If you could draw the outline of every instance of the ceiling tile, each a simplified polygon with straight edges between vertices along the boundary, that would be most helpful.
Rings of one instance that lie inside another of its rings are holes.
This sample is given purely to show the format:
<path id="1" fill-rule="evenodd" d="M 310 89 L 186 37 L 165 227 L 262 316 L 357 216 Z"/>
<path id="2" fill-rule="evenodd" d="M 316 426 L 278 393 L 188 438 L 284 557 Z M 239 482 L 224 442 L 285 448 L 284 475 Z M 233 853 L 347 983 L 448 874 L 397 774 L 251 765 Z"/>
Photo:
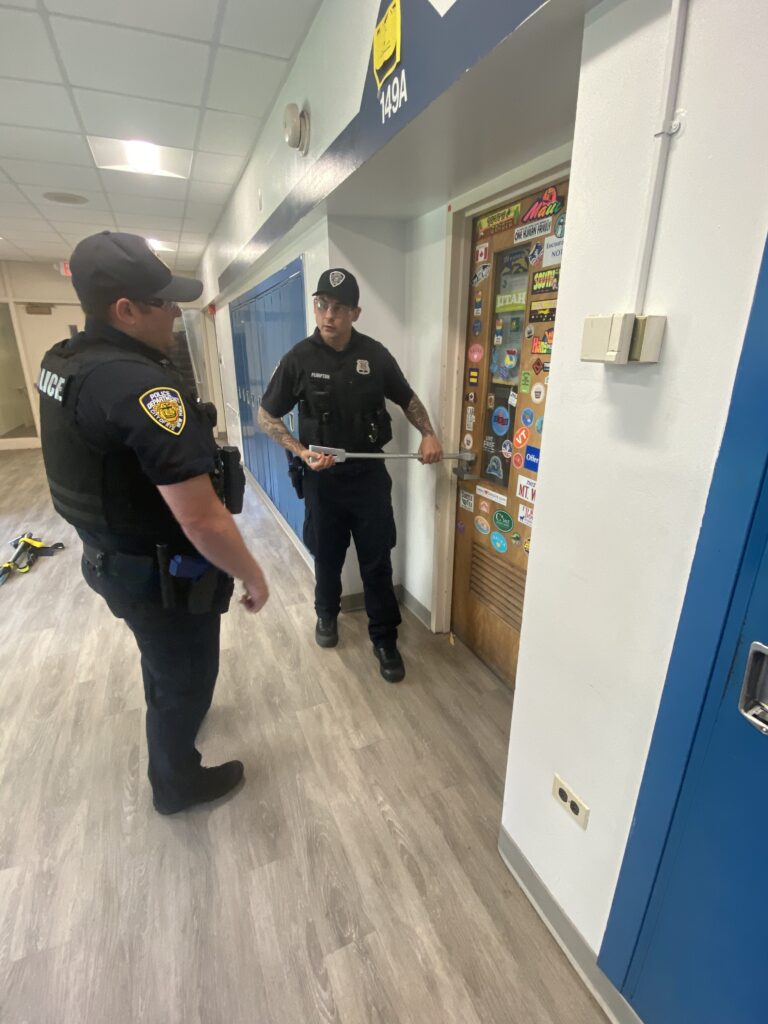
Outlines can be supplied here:
<path id="1" fill-rule="evenodd" d="M 232 190 L 231 184 L 208 182 L 202 182 L 190 181 L 189 196 L 190 200 L 223 206 L 225 202 Z"/>
<path id="2" fill-rule="evenodd" d="M 283 60 L 220 47 L 217 52 L 208 98 L 208 105 L 219 110 L 246 114 L 260 119 L 265 116 L 287 71 L 287 62 Z"/>
<path id="3" fill-rule="evenodd" d="M 52 46 L 49 41 L 42 18 L 38 13 L 0 8 L 0 65 L 4 75 L 47 82 L 61 82 L 61 77 Z"/>
<path id="4" fill-rule="evenodd" d="M 23 232 L 27 231 L 31 234 L 41 231 L 51 231 L 50 225 L 41 215 L 36 218 L 27 218 L 23 219 L 4 217 L 0 217 L 0 236 L 11 238 L 12 236 L 17 237 Z"/>
<path id="5" fill-rule="evenodd" d="M 65 131 L 79 132 L 80 128 L 72 105 L 64 87 L 60 86 L 6 79 L 0 79 L 0 123 L 42 128 L 53 128 Z"/>
<path id="6" fill-rule="evenodd" d="M 200 244 L 205 245 L 207 242 L 209 237 L 209 233 L 199 233 L 184 231 L 181 237 L 181 245 L 191 244 L 193 245 Z"/>
<path id="7" fill-rule="evenodd" d="M 73 92 L 87 132 L 92 135 L 123 139 L 142 139 L 156 144 L 190 149 L 194 146 L 199 114 L 198 108 L 136 98 L 89 90 L 75 89 Z"/>
<path id="8" fill-rule="evenodd" d="M 93 233 L 103 228 L 115 227 L 112 215 L 106 208 L 106 203 L 103 204 L 103 208 L 80 206 L 67 207 L 62 205 L 43 202 L 39 204 L 50 223 L 54 224 L 59 231 L 66 224 L 94 224 Z"/>
<path id="9" fill-rule="evenodd" d="M 199 259 L 205 249 L 205 245 L 202 243 L 194 245 L 189 244 L 179 245 L 178 252 L 179 257 L 195 257 Z"/>
<path id="10" fill-rule="evenodd" d="M 100 186 L 99 178 L 96 170 L 73 165 L 8 159 L 0 159 L 0 166 L 10 178 L 20 185 L 40 185 L 52 190 L 65 191 L 71 190 L 78 191 L 82 189 L 91 190 L 98 190 Z"/>
<path id="11" fill-rule="evenodd" d="M 62 244 L 62 238 L 58 233 L 53 231 L 41 232 L 30 232 L 16 233 L 0 228 L 0 235 L 8 241 L 22 248 L 29 246 L 40 244 Z"/>
<path id="12" fill-rule="evenodd" d="M 31 241 L 20 247 L 28 254 L 32 256 L 62 258 L 67 258 L 71 251 L 68 243 L 62 239 L 62 240 L 56 243 L 38 243 Z"/>
<path id="13" fill-rule="evenodd" d="M 210 235 L 215 226 L 216 222 L 205 221 L 194 218 L 189 218 L 184 221 L 184 233 L 193 232 L 206 232 Z"/>
<path id="14" fill-rule="evenodd" d="M 194 3 L 184 0 L 134 0 L 129 4 L 106 3 L 102 0 L 47 0 L 46 7 L 53 13 L 76 16 L 113 24 L 167 33 L 210 42 L 214 26 L 218 0 L 198 0 Z"/>
<path id="15" fill-rule="evenodd" d="M 198 143 L 199 149 L 211 152 L 243 156 L 250 152 L 256 138 L 261 122 L 255 119 L 238 114 L 226 113 L 209 109 L 205 111 L 200 138 Z"/>
<path id="16" fill-rule="evenodd" d="M 79 135 L 62 132 L 16 126 L 0 125 L 0 157 L 27 160 L 42 160 L 93 167 L 93 161 L 90 151 L 83 137 Z"/>
<path id="17" fill-rule="evenodd" d="M 102 221 L 92 221 L 88 220 L 76 221 L 63 221 L 51 215 L 47 220 L 53 228 L 66 237 L 69 235 L 83 235 L 94 234 L 101 230 L 116 230 L 111 214 L 102 214 Z"/>
<path id="18" fill-rule="evenodd" d="M 29 202 L 21 202 L 17 203 L 0 201 L 0 219 L 4 217 L 15 219 L 33 219 L 39 216 L 39 212 L 35 206 Z M 21 193 L 18 195 L 22 198 Z"/>
<path id="19" fill-rule="evenodd" d="M 212 229 L 218 220 L 222 211 L 220 205 L 189 201 L 185 214 L 185 222 L 184 229 L 195 231 Z M 194 227 L 189 226 L 194 223 Z"/>
<path id="20" fill-rule="evenodd" d="M 44 198 L 44 194 L 54 190 L 46 186 L 23 185 L 20 189 L 45 215 L 67 220 L 78 220 L 83 219 L 78 215 L 83 211 L 105 211 L 109 209 L 105 195 L 101 191 L 78 189 L 77 194 L 83 196 L 88 200 L 87 204 L 77 205 L 62 204 L 50 201 Z"/>
<path id="21" fill-rule="evenodd" d="M 309 27 L 323 0 L 280 0 L 279 5 L 267 0 L 255 5 L 253 0 L 228 0 L 221 38 L 223 44 L 290 59 L 304 38 Z"/>
<path id="22" fill-rule="evenodd" d="M 140 234 L 147 238 L 158 241 L 169 246 L 173 246 L 173 253 L 175 254 L 178 244 L 179 232 L 151 230 L 147 229 L 143 231 L 135 229 L 133 233 Z M 170 254 L 162 252 L 158 254 L 164 259 Z"/>
<path id="23" fill-rule="evenodd" d="M 182 217 L 184 206 L 183 202 L 178 200 L 158 199 L 148 197 L 112 194 L 110 198 L 113 209 L 117 215 L 121 213 L 144 214 L 144 219 L 150 218 L 154 215 L 161 216 Z"/>
<path id="24" fill-rule="evenodd" d="M 146 233 L 142 230 L 150 224 L 152 237 L 157 237 L 153 234 L 158 230 L 169 231 L 178 233 L 181 228 L 182 218 L 144 214 L 124 213 L 117 213 L 117 222 L 121 230 L 131 233 Z"/>
<path id="25" fill-rule="evenodd" d="M 24 203 L 26 198 L 14 184 L 4 182 L 0 182 L 0 202 L 13 202 Z"/>
<path id="26" fill-rule="evenodd" d="M 7 260 L 29 260 L 30 258 L 20 249 L 10 243 L 0 239 L 0 259 Z"/>
<path id="27" fill-rule="evenodd" d="M 210 48 L 203 44 L 143 32 L 57 17 L 52 17 L 51 22 L 70 81 L 74 85 L 151 98 L 161 96 L 170 101 L 191 104 L 200 104 Z M 112 131 L 105 134 L 116 137 Z"/>
<path id="28" fill-rule="evenodd" d="M 104 186 L 109 194 L 125 194 L 147 196 L 155 198 L 174 199 L 184 200 L 187 189 L 187 180 L 183 179 L 141 174 L 129 172 L 102 170 L 101 175 Z"/>
<path id="29" fill-rule="evenodd" d="M 230 156 L 212 153 L 198 152 L 195 157 L 192 168 L 192 179 L 198 181 L 228 184 L 233 184 L 239 176 L 243 165 L 243 158 L 238 156 Z"/>

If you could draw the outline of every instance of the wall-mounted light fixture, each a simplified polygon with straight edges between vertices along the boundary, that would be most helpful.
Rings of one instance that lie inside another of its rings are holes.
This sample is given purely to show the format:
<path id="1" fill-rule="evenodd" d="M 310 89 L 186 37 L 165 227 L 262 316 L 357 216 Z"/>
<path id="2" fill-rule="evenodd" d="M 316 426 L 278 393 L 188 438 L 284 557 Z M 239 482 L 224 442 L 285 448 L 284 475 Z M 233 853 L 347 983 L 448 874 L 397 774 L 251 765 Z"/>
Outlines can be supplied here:
<path id="1" fill-rule="evenodd" d="M 310 120 L 308 111 L 299 109 L 298 104 L 291 103 L 286 106 L 284 114 L 284 139 L 287 145 L 298 150 L 304 157 L 307 153 L 309 148 L 310 134 Z"/>

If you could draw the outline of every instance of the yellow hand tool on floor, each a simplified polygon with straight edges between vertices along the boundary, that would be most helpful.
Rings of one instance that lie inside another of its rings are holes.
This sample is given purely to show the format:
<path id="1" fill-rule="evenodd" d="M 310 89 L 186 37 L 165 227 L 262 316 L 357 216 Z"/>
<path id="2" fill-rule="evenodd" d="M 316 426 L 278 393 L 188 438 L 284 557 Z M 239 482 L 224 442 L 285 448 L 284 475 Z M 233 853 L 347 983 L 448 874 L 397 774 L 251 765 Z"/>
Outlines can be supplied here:
<path id="1" fill-rule="evenodd" d="M 15 552 L 9 561 L 0 564 L 0 586 L 14 573 L 26 574 L 39 557 L 51 557 L 58 551 L 64 549 L 64 544 L 59 542 L 49 545 L 44 544 L 42 540 L 32 536 L 31 531 L 27 531 L 10 543 Z"/>

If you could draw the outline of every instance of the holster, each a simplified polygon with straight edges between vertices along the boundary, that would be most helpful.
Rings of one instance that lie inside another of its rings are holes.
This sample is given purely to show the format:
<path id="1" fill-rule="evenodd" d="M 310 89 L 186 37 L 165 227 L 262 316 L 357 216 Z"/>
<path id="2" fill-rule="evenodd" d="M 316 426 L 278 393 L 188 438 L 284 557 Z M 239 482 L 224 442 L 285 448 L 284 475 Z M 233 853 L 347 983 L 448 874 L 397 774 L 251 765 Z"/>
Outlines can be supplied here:
<path id="1" fill-rule="evenodd" d="M 287 451 L 286 453 L 288 462 L 288 473 L 293 487 L 299 499 L 304 499 L 304 473 L 305 469 L 303 461 L 299 456 Z"/>
<path id="2" fill-rule="evenodd" d="M 223 612 L 227 610 L 234 587 L 234 579 L 211 564 L 199 575 L 195 578 L 171 575 L 167 545 L 157 545 L 157 558 L 160 577 L 160 591 L 163 608 L 167 610 L 180 610 L 195 614 L 202 614 L 208 612 Z"/>
<path id="3" fill-rule="evenodd" d="M 236 446 L 224 446 L 217 449 L 216 463 L 215 486 L 217 493 L 227 508 L 233 515 L 242 512 L 245 487 L 245 474 L 242 466 L 240 452 Z"/>

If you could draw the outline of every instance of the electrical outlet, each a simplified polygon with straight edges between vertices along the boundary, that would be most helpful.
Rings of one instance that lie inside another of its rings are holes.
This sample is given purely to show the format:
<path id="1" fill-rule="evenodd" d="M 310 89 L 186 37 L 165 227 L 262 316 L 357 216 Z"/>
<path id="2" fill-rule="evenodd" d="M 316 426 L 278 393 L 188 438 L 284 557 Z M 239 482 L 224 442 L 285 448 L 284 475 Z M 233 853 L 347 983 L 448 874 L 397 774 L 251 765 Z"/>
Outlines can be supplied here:
<path id="1" fill-rule="evenodd" d="M 571 789 L 556 773 L 553 780 L 552 795 L 568 814 L 584 831 L 587 827 L 590 813 L 590 809 Z"/>

